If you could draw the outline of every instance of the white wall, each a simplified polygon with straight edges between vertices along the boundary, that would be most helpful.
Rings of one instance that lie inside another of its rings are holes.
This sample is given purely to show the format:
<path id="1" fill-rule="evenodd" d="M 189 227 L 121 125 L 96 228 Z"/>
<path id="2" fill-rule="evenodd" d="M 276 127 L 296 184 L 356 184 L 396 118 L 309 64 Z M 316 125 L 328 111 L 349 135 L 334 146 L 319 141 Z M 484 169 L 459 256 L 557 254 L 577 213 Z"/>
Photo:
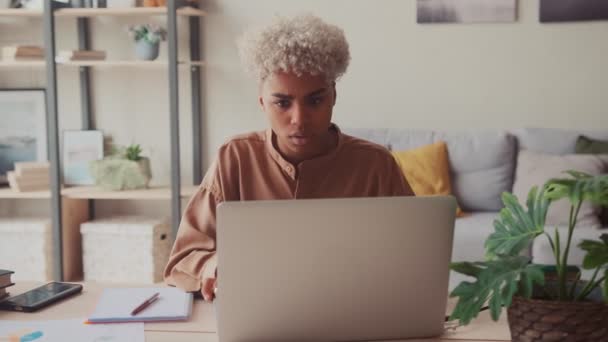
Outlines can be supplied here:
<path id="1" fill-rule="evenodd" d="M 538 0 L 519 0 L 519 21 L 507 24 L 416 24 L 416 0 L 382 0 L 376 1 L 328 0 L 216 0 L 209 3 L 205 29 L 207 44 L 208 74 L 207 132 L 212 152 L 228 135 L 264 126 L 264 119 L 257 106 L 255 84 L 244 76 L 240 68 L 234 41 L 246 26 L 266 23 L 275 13 L 288 14 L 310 11 L 343 28 L 351 46 L 352 62 L 347 74 L 338 84 L 338 103 L 335 109 L 335 121 L 345 126 L 434 128 L 439 129 L 484 128 L 507 128 L 529 126 L 608 129 L 608 97 L 605 92 L 608 79 L 608 21 L 558 24 L 539 24 L 538 19 Z"/>
<path id="2" fill-rule="evenodd" d="M 264 128 L 267 122 L 257 106 L 257 88 L 255 82 L 242 72 L 234 42 L 246 26 L 267 23 L 274 14 L 314 13 L 343 28 L 351 45 L 352 63 L 346 75 L 338 84 L 338 103 L 335 109 L 335 122 L 344 126 L 433 128 L 438 129 L 483 128 L 507 128 L 529 126 L 608 129 L 606 85 L 608 78 L 608 21 L 558 24 L 539 24 L 537 0 L 520 0 L 519 22 L 507 24 L 464 24 L 420 25 L 416 23 L 415 0 L 205 0 L 203 5 L 210 15 L 204 19 L 202 40 L 207 65 L 205 78 L 203 131 L 205 166 L 225 138 L 240 132 Z M 167 184 L 170 176 L 167 75 L 164 69 L 98 69 L 93 74 L 94 106 L 97 126 L 122 144 L 140 143 L 151 157 L 155 184 Z M 110 59 L 132 57 L 131 45 L 124 28 L 135 19 L 100 18 L 92 20 L 94 47 L 107 50 Z M 59 107 L 61 128 L 78 128 L 80 124 L 78 71 L 59 68 Z M 24 42 L 41 43 L 41 19 L 0 19 L 0 45 Z M 180 72 L 182 152 L 182 174 L 186 183 L 191 179 L 191 154 L 189 75 L 186 68 Z M 9 71 L 0 69 L 0 87 L 31 87 L 44 85 L 44 71 Z M 75 19 L 59 18 L 58 22 L 58 50 L 77 47 Z M 97 211 L 102 215 L 131 210 L 130 206 L 100 204 Z M 166 203 L 147 202 L 144 207 L 154 212 L 168 210 Z M 181 54 L 185 54 L 187 34 L 180 35 Z M 186 33 L 186 23 L 182 20 L 180 27 Z M 161 58 L 167 56 L 164 42 Z"/>

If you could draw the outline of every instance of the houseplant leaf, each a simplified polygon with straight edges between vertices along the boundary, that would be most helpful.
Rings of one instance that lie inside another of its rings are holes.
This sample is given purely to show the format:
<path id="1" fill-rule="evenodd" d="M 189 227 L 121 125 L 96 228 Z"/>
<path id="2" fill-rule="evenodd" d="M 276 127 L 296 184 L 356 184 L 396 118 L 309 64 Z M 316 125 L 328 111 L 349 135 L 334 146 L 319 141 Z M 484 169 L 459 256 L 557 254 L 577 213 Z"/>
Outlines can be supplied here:
<path id="1" fill-rule="evenodd" d="M 538 187 L 533 187 L 528 194 L 527 205 L 527 211 L 522 207 L 514 195 L 506 192 L 502 194 L 502 199 L 505 206 L 501 211 L 499 216 L 494 222 L 495 232 L 488 237 L 485 244 L 487 257 L 491 259 L 500 254 L 511 256 L 517 255 L 528 246 L 533 239 L 544 232 L 544 226 L 548 205 L 548 201 L 543 197 L 543 193 L 538 191 Z"/>
<path id="2" fill-rule="evenodd" d="M 586 269 L 594 269 L 608 264 L 608 234 L 602 234 L 601 241 L 589 240 L 584 240 L 579 244 L 579 248 L 586 251 L 587 253 L 584 258 L 583 263 L 583 267 Z"/>
<path id="3" fill-rule="evenodd" d="M 519 281 L 523 278 L 527 279 L 531 284 L 535 282 L 541 284 L 545 281 L 541 266 L 529 264 L 529 258 L 522 256 L 510 256 L 500 255 L 500 259 L 472 264 L 462 267 L 463 262 L 458 264 L 458 269 L 470 270 L 474 267 L 480 268 L 476 273 L 476 282 L 463 282 L 454 289 L 450 295 L 452 297 L 459 297 L 457 304 L 449 319 L 458 319 L 461 324 L 467 324 L 477 316 L 485 303 L 489 302 L 491 315 L 493 320 L 498 320 L 502 307 L 510 305 L 512 298 L 517 292 Z"/>
<path id="4" fill-rule="evenodd" d="M 604 300 L 607 304 L 608 302 L 608 269 L 606 269 L 605 272 L 604 279 L 603 294 Z"/>
<path id="5" fill-rule="evenodd" d="M 595 205 L 608 205 L 608 174 L 594 176 L 576 171 L 570 170 L 565 172 L 574 178 L 568 179 L 552 179 L 548 181 L 546 185 L 545 196 L 552 201 L 555 201 L 564 198 L 568 198 L 571 203 L 576 205 L 581 201 L 588 201 Z"/>

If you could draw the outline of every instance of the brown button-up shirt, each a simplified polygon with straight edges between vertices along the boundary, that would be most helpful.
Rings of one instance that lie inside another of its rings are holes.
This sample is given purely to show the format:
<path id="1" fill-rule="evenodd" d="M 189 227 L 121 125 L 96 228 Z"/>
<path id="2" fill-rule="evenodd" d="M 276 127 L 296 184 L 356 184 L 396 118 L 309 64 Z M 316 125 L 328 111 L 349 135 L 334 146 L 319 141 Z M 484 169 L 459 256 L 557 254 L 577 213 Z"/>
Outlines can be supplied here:
<path id="1" fill-rule="evenodd" d="M 220 202 L 229 201 L 361 197 L 394 196 L 414 195 L 391 153 L 381 146 L 341 133 L 335 125 L 331 127 L 336 130 L 338 138 L 337 146 L 327 154 L 301 163 L 295 166 L 285 160 L 274 146 L 272 130 L 241 135 L 230 140 L 219 149 L 218 155 L 205 176 L 197 192 L 191 199 L 183 215 L 172 251 L 164 273 L 166 283 L 190 291 L 200 290 L 203 279 L 215 277 L 217 264 L 216 253 L 216 207 Z"/>

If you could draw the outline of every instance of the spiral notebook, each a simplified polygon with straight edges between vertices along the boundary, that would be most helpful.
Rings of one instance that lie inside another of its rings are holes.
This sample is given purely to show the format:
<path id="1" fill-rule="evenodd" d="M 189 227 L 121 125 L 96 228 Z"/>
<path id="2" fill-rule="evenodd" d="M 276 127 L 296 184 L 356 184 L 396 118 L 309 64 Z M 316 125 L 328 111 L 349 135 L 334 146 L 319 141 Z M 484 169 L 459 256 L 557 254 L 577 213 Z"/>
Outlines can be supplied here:
<path id="1" fill-rule="evenodd" d="M 88 318 L 89 323 L 145 322 L 158 321 L 175 321 L 186 320 L 190 317 L 192 309 L 193 298 L 192 294 L 177 288 L 169 287 L 151 287 L 147 288 L 105 288 L 94 311 Z M 158 291 L 160 297 L 139 313 L 135 315 L 131 315 L 132 311 Z"/>

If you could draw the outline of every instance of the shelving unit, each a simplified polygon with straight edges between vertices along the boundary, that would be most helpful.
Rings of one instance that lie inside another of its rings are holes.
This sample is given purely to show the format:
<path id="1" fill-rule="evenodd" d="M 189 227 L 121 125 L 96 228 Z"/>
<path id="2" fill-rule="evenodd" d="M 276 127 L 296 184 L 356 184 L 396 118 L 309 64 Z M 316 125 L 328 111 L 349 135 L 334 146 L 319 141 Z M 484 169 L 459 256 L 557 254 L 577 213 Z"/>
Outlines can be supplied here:
<path id="1" fill-rule="evenodd" d="M 149 16 L 162 16 L 168 13 L 167 7 L 137 7 L 135 8 L 65 8 L 55 10 L 55 17 L 71 17 L 75 18 L 82 17 L 92 17 L 105 16 L 126 17 Z M 0 16 L 17 17 L 42 17 L 44 11 L 23 9 L 0 9 Z M 178 8 L 176 14 L 179 16 L 197 16 L 201 17 L 207 15 L 203 10 L 191 7 Z"/>
<path id="2" fill-rule="evenodd" d="M 181 199 L 192 197 L 202 179 L 201 154 L 201 123 L 200 72 L 205 63 L 201 60 L 199 42 L 200 19 L 205 15 L 205 11 L 192 7 L 177 8 L 174 0 L 168 2 L 168 7 L 144 8 L 73 8 L 51 9 L 51 1 L 44 1 L 44 11 L 18 9 L 0 9 L 0 17 L 21 18 L 42 18 L 46 56 L 44 61 L 0 61 L 0 69 L 11 68 L 15 70 L 37 68 L 46 70 L 47 124 L 47 143 L 49 147 L 49 159 L 51 166 L 51 185 L 49 191 L 27 192 L 21 193 L 6 189 L 0 189 L 0 199 L 50 199 L 52 216 L 54 256 L 54 279 L 59 280 L 79 280 L 82 276 L 82 254 L 79 228 L 81 223 L 90 219 L 93 211 L 91 200 L 171 200 L 171 220 L 174 236 L 177 231 L 181 214 Z M 169 72 L 169 117 L 171 153 L 171 182 L 169 186 L 130 191 L 107 191 L 94 187 L 63 187 L 61 183 L 60 167 L 57 83 L 57 69 L 78 68 L 80 72 L 80 82 L 82 113 L 82 130 L 93 129 L 93 112 L 91 106 L 90 68 L 155 68 Z M 55 18 L 74 18 L 77 22 L 79 49 L 90 49 L 89 28 L 89 19 L 102 16 L 125 17 L 167 16 L 168 57 L 166 61 L 107 60 L 99 61 L 72 61 L 58 63 L 55 59 Z M 178 86 L 178 67 L 189 67 L 191 87 L 193 139 L 193 185 L 182 185 L 180 173 Z M 190 40 L 190 60 L 177 61 L 177 17 L 186 18 L 189 22 Z"/>
<path id="3" fill-rule="evenodd" d="M 44 68 L 45 66 L 45 62 L 43 61 L 11 61 L 1 60 L 0 58 L 0 68 L 12 68 L 16 69 L 31 68 Z"/>
<path id="4" fill-rule="evenodd" d="M 97 60 L 95 61 L 74 61 L 60 62 L 56 64 L 63 66 L 74 66 L 78 67 L 82 66 L 95 67 L 131 67 L 154 68 L 167 68 L 167 61 L 150 61 L 110 60 Z M 204 62 L 200 61 L 195 61 L 191 62 L 178 62 L 178 66 L 197 66 L 199 67 L 204 66 Z"/>
<path id="5" fill-rule="evenodd" d="M 167 68 L 167 61 L 161 61 L 157 60 L 153 61 L 123 60 L 93 60 L 91 61 L 76 61 L 56 62 L 57 66 L 68 67 L 100 67 L 105 68 L 124 67 L 135 68 L 133 67 L 150 68 Z M 45 68 L 45 61 L 6 61 L 0 60 L 0 68 Z M 202 61 L 181 61 L 177 63 L 179 66 L 188 67 L 194 66 L 201 67 L 206 64 Z"/>
<path id="6" fill-rule="evenodd" d="M 11 9 L 0 9 L 0 17 L 41 17 L 42 15 L 42 11 L 35 10 L 21 9 L 15 9 L 9 8 Z"/>
<path id="7" fill-rule="evenodd" d="M 97 199 L 120 200 L 166 200 L 171 199 L 171 187 L 155 186 L 145 189 L 118 191 L 111 191 L 105 190 L 92 186 L 80 186 L 76 187 L 69 187 L 60 189 L 62 198 L 81 199 Z M 50 190 L 42 191 L 16 192 L 9 188 L 0 188 L 0 199 L 51 199 L 51 194 Z M 186 199 L 191 197 L 199 187 L 194 185 L 181 187 L 180 197 Z"/>

